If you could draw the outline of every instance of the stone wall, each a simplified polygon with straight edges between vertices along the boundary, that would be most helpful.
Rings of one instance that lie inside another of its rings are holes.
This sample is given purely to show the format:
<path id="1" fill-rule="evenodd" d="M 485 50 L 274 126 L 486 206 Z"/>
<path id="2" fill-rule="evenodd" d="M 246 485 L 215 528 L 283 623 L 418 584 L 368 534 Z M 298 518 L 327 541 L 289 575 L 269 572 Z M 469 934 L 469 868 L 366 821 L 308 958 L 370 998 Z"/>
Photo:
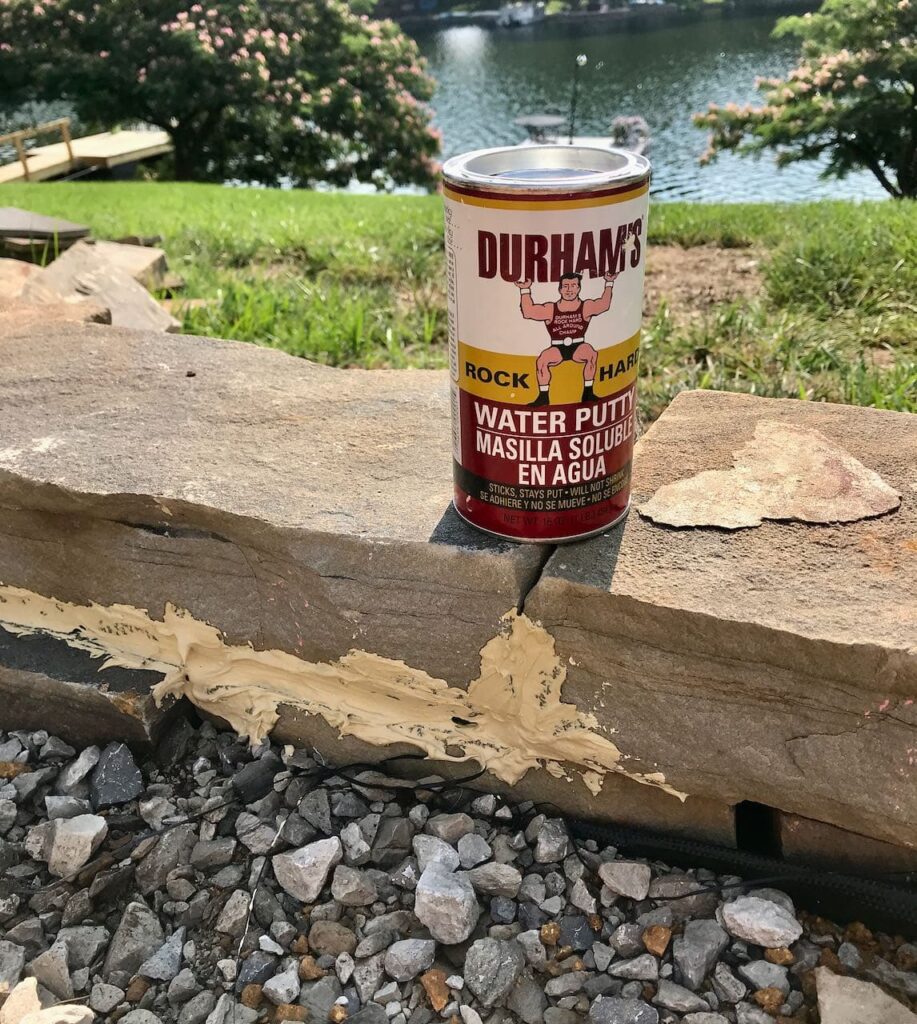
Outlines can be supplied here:
<path id="1" fill-rule="evenodd" d="M 469 529 L 452 513 L 446 378 L 436 371 L 336 371 L 251 345 L 86 325 L 56 325 L 4 339 L 0 381 L 0 726 L 45 726 L 74 740 L 151 739 L 179 697 L 246 733 L 311 744 L 332 761 L 376 760 L 398 752 L 424 752 L 418 771 L 469 774 L 480 762 L 490 770 L 477 784 L 540 800 L 581 816 L 635 823 L 733 843 L 733 805 L 749 800 L 903 849 L 917 845 L 915 591 L 917 552 L 917 425 L 912 417 L 873 410 L 697 392 L 682 394 L 639 444 L 634 473 L 637 509 L 664 485 L 707 470 L 728 470 L 763 422 L 815 433 L 880 475 L 902 498 L 893 512 L 840 525 L 767 521 L 752 529 L 672 528 L 632 513 L 623 528 L 601 538 L 555 549 L 502 543 Z M 828 459 L 826 477 L 835 503 L 851 482 Z"/>

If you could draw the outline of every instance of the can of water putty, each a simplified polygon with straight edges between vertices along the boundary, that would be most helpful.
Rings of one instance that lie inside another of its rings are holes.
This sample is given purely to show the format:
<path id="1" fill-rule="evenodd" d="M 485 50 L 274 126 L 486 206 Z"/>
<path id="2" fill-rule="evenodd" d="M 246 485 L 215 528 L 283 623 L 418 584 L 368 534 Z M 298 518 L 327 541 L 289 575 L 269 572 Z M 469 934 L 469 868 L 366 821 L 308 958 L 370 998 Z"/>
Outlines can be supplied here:
<path id="1" fill-rule="evenodd" d="M 636 417 L 635 392 L 639 356 L 650 168 L 648 159 L 628 151 L 572 145 L 532 145 L 477 151 L 450 159 L 443 165 L 455 507 L 460 516 L 477 527 L 510 540 L 562 542 L 602 532 L 627 514 Z"/>

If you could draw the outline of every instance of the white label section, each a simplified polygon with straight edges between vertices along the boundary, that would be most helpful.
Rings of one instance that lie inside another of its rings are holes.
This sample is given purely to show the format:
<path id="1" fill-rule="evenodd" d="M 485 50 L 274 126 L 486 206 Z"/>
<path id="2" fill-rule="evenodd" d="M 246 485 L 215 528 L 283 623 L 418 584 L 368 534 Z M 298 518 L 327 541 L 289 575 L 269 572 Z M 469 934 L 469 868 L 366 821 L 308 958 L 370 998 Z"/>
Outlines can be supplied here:
<path id="1" fill-rule="evenodd" d="M 450 311 L 450 348 L 457 341 L 486 351 L 523 355 L 537 354 L 557 334 L 584 337 L 599 350 L 633 337 L 640 330 L 646 245 L 648 198 L 646 193 L 622 202 L 585 208 L 542 210 L 493 209 L 445 199 Z M 580 273 L 581 279 L 559 280 L 564 272 Z M 560 303 L 566 317 L 555 318 L 555 303 Z M 583 324 L 577 331 L 579 303 L 582 303 Z M 532 281 L 528 297 L 517 284 L 528 285 Z M 618 273 L 611 283 L 605 273 Z"/>

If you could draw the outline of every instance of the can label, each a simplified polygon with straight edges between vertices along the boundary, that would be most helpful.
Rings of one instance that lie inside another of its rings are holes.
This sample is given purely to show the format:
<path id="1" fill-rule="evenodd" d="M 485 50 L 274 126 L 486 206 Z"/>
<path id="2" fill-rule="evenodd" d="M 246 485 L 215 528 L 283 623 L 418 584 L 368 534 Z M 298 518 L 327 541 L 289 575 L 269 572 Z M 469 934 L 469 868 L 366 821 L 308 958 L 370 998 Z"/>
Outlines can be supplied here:
<path id="1" fill-rule="evenodd" d="M 456 508 L 469 522 L 503 536 L 525 540 L 564 540 L 594 532 L 620 518 L 629 503 L 647 228 L 648 181 L 583 193 L 511 195 L 449 184 L 445 188 L 446 244 L 454 470 Z"/>

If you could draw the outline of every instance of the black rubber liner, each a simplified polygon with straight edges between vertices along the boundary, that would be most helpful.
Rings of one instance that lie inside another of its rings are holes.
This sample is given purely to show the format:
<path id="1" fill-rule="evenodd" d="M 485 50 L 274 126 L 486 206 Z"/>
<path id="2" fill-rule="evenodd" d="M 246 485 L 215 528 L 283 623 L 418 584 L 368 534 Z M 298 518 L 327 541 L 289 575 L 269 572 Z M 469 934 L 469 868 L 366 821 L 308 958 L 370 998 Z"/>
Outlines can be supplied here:
<path id="1" fill-rule="evenodd" d="M 567 819 L 568 829 L 579 840 L 593 839 L 600 844 L 613 846 L 629 855 L 660 860 L 683 868 L 704 867 L 721 874 L 736 874 L 743 878 L 742 888 L 771 885 L 784 891 L 794 899 L 799 909 L 816 913 L 839 923 L 858 920 L 875 929 L 911 936 L 917 935 L 917 872 L 879 877 L 862 877 L 822 870 L 744 851 L 641 829 Z"/>

